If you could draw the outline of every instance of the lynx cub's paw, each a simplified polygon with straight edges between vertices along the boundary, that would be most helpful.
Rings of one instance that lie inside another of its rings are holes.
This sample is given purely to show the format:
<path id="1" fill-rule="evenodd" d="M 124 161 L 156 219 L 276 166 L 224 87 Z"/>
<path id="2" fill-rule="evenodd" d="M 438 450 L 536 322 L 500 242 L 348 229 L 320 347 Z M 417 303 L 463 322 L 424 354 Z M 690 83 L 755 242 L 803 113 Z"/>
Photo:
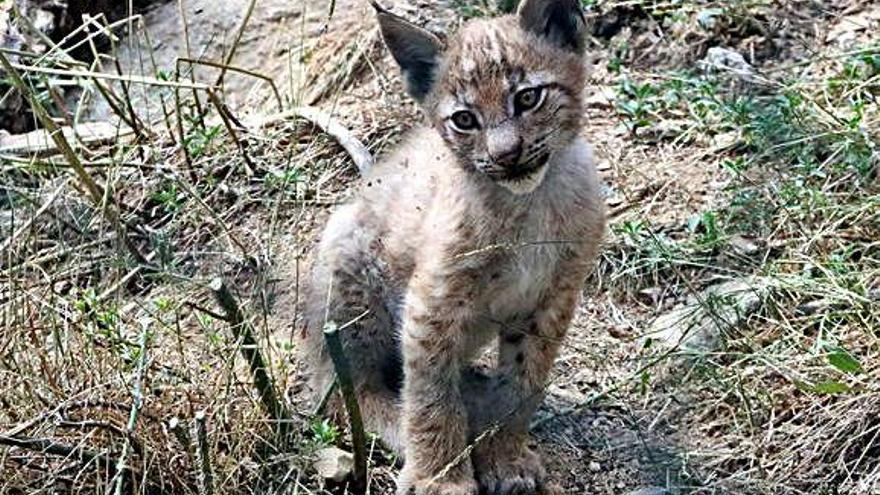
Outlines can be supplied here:
<path id="1" fill-rule="evenodd" d="M 397 495 L 477 495 L 478 491 L 477 485 L 474 479 L 467 477 L 460 479 L 454 480 L 447 477 L 435 480 L 431 477 L 419 478 L 415 478 L 415 475 L 404 467 L 399 477 L 397 485 Z"/>
<path id="2" fill-rule="evenodd" d="M 544 484 L 546 473 L 539 456 L 531 450 L 526 447 L 518 458 L 511 460 L 502 458 L 484 459 L 476 465 L 481 493 L 488 495 L 532 495 L 540 492 Z"/>

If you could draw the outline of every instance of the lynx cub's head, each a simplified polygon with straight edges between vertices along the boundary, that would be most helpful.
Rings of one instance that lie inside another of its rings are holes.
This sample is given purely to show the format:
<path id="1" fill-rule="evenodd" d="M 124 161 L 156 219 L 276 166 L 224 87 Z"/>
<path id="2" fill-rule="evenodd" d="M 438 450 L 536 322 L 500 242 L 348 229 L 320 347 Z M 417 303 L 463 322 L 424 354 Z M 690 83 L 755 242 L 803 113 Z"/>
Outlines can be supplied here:
<path id="1" fill-rule="evenodd" d="M 516 194 L 530 193 L 540 185 L 547 170 L 548 161 L 555 151 L 567 146 L 578 133 L 582 112 L 580 95 L 585 79 L 585 70 L 582 58 L 584 21 L 578 0 L 523 0 L 516 14 L 488 20 L 471 20 L 445 43 L 432 34 L 375 5 L 383 38 L 402 71 L 409 92 L 421 105 L 434 126 L 457 157 L 460 165 L 484 175 Z"/>

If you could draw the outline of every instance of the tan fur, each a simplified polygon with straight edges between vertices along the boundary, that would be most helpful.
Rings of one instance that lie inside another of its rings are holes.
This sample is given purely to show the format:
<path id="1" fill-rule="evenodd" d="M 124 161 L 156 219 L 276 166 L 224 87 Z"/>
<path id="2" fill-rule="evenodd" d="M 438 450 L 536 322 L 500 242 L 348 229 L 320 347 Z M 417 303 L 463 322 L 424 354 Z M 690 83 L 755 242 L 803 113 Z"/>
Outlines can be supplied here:
<path id="1" fill-rule="evenodd" d="M 343 344 L 356 375 L 356 385 L 367 426 L 406 458 L 397 492 L 430 495 L 476 494 L 479 487 L 490 494 L 527 493 L 542 485 L 544 473 L 540 460 L 526 447 L 528 419 L 540 402 L 549 372 L 576 306 L 585 276 L 592 267 L 604 227 L 603 205 L 589 147 L 578 137 L 582 112 L 580 96 L 585 74 L 579 53 L 528 31 L 524 15 L 467 23 L 440 53 L 429 92 L 418 92 L 419 79 L 410 80 L 412 92 L 420 101 L 433 127 L 417 129 L 364 179 L 356 199 L 333 214 L 319 245 L 311 279 L 303 353 L 312 366 L 312 387 L 320 394 L 334 377 L 320 331 L 327 320 L 352 324 L 342 331 Z M 534 111 L 511 117 L 511 95 L 525 85 L 547 84 L 543 104 Z M 480 131 L 464 134 L 450 128 L 450 113 L 463 106 L 480 113 Z M 493 338 L 499 342 L 499 363 L 489 375 L 470 368 L 470 363 Z M 381 11 L 380 20 L 390 48 L 395 51 L 387 32 L 407 38 L 417 28 L 394 24 L 405 22 Z M 519 158 L 501 166 L 497 150 L 521 145 Z M 565 0 L 525 0 L 534 11 L 572 3 Z M 505 173 L 524 167 L 541 166 L 525 179 L 507 180 Z M 432 54 L 435 40 L 425 36 L 426 48 L 415 55 Z M 409 53 L 394 52 L 406 72 Z M 479 437 L 470 455 L 466 447 Z"/>

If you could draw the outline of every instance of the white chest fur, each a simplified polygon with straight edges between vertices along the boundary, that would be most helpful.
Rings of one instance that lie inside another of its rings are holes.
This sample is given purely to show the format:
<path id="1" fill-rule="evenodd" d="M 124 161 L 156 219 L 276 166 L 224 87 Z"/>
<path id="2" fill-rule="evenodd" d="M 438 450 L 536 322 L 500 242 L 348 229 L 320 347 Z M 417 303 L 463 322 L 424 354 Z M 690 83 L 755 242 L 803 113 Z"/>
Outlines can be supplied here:
<path id="1" fill-rule="evenodd" d="M 515 237 L 499 248 L 503 254 L 499 257 L 500 261 L 491 274 L 485 301 L 493 318 L 504 319 L 532 312 L 545 292 L 551 288 L 554 276 L 557 271 L 560 257 L 560 249 L 563 243 L 554 227 L 554 223 L 539 209 L 530 215 L 527 222 Z"/>

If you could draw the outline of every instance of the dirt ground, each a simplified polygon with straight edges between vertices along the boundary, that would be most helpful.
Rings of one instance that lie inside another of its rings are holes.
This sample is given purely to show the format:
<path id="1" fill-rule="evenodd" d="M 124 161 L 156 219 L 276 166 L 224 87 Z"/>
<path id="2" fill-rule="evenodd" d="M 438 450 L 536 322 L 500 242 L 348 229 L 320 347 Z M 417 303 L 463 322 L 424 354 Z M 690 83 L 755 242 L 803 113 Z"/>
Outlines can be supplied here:
<path id="1" fill-rule="evenodd" d="M 808 491 L 751 473 L 762 472 L 759 460 L 730 458 L 742 446 L 730 444 L 714 421 L 727 410 L 726 397 L 707 398 L 704 389 L 684 384 L 703 369 L 686 356 L 673 360 L 662 359 L 677 348 L 648 347 L 645 338 L 654 322 L 715 282 L 697 278 L 685 286 L 667 287 L 664 281 L 635 280 L 614 269 L 624 242 L 619 235 L 610 235 L 598 270 L 588 283 L 542 407 L 533 422 L 532 434 L 548 465 L 551 478 L 567 493 L 624 494 L 643 489 L 647 493 L 880 493 L 880 485 L 844 485 L 842 491 L 826 487 Z M 693 216 L 726 201 L 727 178 L 720 172 L 717 139 L 681 131 L 676 122 L 634 132 L 627 128 L 614 102 L 620 75 L 609 69 L 617 58 L 625 58 L 634 76 L 679 70 L 696 70 L 712 46 L 724 46 L 744 55 L 751 65 L 764 71 L 810 58 L 815 53 L 840 52 L 880 31 L 880 6 L 875 2 L 828 2 L 779 2 L 769 7 L 758 25 L 736 31 L 698 29 L 693 23 L 671 26 L 639 13 L 627 3 L 591 13 L 592 35 L 588 46 L 592 73 L 586 92 L 587 122 L 585 133 L 597 150 L 599 170 L 606 185 L 612 231 L 645 219 L 671 236 L 684 231 Z M 418 124 L 418 110 L 402 94 L 396 71 L 379 43 L 367 1 L 339 0 L 331 17 L 326 1 L 258 0 L 240 44 L 233 42 L 250 1 L 190 0 L 183 2 L 190 47 L 185 45 L 178 1 L 160 5 L 144 14 L 156 65 L 171 71 L 174 58 L 188 51 L 195 57 L 217 59 L 237 45 L 231 64 L 273 78 L 286 105 L 311 104 L 333 114 L 379 157 L 408 128 Z M 313 178 L 314 202 L 280 202 L 271 215 L 258 206 L 240 211 L 231 229 L 271 267 L 267 292 L 253 298 L 267 301 L 267 334 L 272 334 L 274 358 L 294 368 L 288 343 L 296 317 L 299 281 L 307 257 L 328 215 L 358 179 L 354 165 L 341 153 L 330 158 L 321 154 L 322 166 Z M 261 118 L 278 110 L 273 93 L 265 81 L 234 73 L 226 79 L 223 99 L 240 119 Z M 383 2 L 397 12 L 441 33 L 461 20 L 460 2 Z M 150 73 L 141 47 L 121 41 L 119 57 L 126 71 Z M 387 491 L 392 469 L 381 466 L 374 489 Z M 110 118 L 111 109 L 96 103 L 89 114 L 94 119 Z M 206 275 L 225 264 L 215 259 L 193 270 Z M 296 403 L 300 382 L 287 380 L 285 394 Z M 197 80 L 213 79 L 217 69 L 196 68 Z M 205 350 L 186 349 L 197 359 L 213 360 Z M 240 269 L 238 279 L 248 280 L 250 274 Z M 151 104 L 155 103 L 156 95 L 143 95 Z"/>

